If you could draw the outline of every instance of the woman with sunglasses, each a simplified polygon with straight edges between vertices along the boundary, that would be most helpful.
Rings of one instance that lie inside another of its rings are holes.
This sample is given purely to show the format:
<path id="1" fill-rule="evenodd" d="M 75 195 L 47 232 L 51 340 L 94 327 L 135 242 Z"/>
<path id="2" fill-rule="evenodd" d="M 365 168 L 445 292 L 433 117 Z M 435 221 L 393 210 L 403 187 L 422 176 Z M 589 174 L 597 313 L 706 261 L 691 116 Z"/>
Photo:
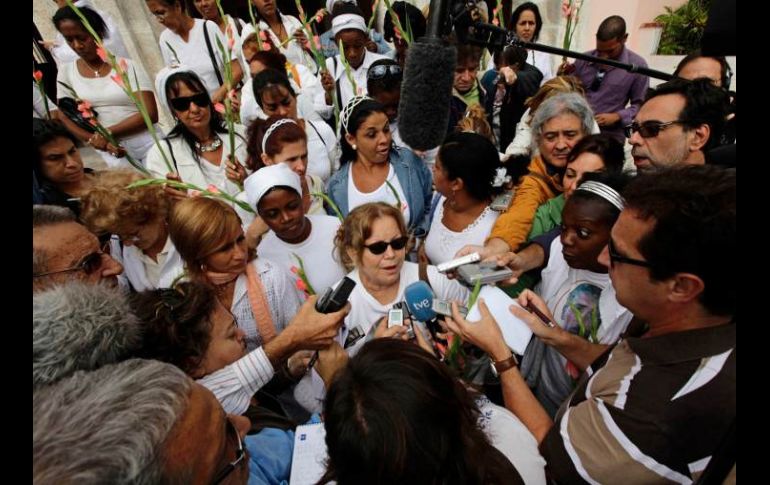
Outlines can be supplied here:
<path id="1" fill-rule="evenodd" d="M 410 284 L 423 280 L 430 285 L 436 298 L 441 300 L 466 302 L 469 295 L 468 290 L 456 281 L 448 279 L 433 266 L 427 266 L 421 278 L 419 264 L 405 261 L 409 239 L 405 222 L 402 213 L 391 205 L 379 202 L 364 204 L 352 210 L 337 233 L 335 243 L 339 259 L 350 272 L 347 276 L 357 283 L 350 296 L 351 310 L 345 321 L 348 330 L 360 326 L 365 334 L 382 319 L 395 304 L 404 301 L 404 291 Z M 362 341 L 351 348 L 354 354 L 362 345 Z"/>
<path id="2" fill-rule="evenodd" d="M 345 216 L 358 206 L 373 202 L 384 202 L 397 205 L 408 223 L 408 230 L 422 236 L 427 230 L 428 222 L 427 218 L 430 207 L 432 192 L 430 172 L 423 161 L 410 150 L 393 146 L 389 120 L 382 105 L 370 98 L 358 96 L 352 99 L 342 112 L 340 118 L 341 124 L 342 168 L 331 177 L 327 185 L 327 193 Z"/>
<path id="3" fill-rule="evenodd" d="M 224 67 L 218 45 L 228 46 L 228 39 L 222 33 L 216 23 L 206 20 L 192 18 L 186 11 L 183 0 L 145 0 L 149 10 L 166 29 L 160 34 L 159 45 L 165 66 L 173 66 L 181 64 L 188 66 L 199 76 L 208 94 L 214 103 L 221 102 L 227 93 L 227 88 L 224 84 Z M 231 66 L 234 86 L 238 85 L 243 76 L 240 62 L 234 50 L 229 60 Z"/>
<path id="4" fill-rule="evenodd" d="M 182 261 L 168 234 L 167 218 L 170 207 L 169 197 L 160 186 L 148 186 L 126 189 L 128 185 L 144 178 L 133 171 L 119 170 L 101 172 L 94 184 L 82 198 L 81 220 L 95 234 L 113 234 L 111 255 L 124 265 L 124 275 L 134 292 L 169 287 L 184 273 Z"/>
<path id="5" fill-rule="evenodd" d="M 176 173 L 170 173 L 158 146 L 153 146 L 148 155 L 147 168 L 156 177 L 182 181 L 202 188 L 213 187 L 234 196 L 242 191 L 241 186 L 247 175 L 247 171 L 240 161 L 247 159 L 245 129 L 242 125 L 235 124 L 235 160 L 230 160 L 230 139 L 223 119 L 215 109 L 201 80 L 195 73 L 185 67 L 163 68 L 156 78 L 156 89 L 163 104 L 167 104 L 176 121 L 176 125 L 160 145 Z M 178 198 L 187 197 L 185 192 L 167 187 L 167 193 Z"/>
<path id="6" fill-rule="evenodd" d="M 339 169 L 339 157 L 336 137 L 332 129 L 325 122 L 309 119 L 301 115 L 298 110 L 298 97 L 284 71 L 266 69 L 256 75 L 253 79 L 253 90 L 254 96 L 259 106 L 267 117 L 279 116 L 292 119 L 304 130 L 307 136 L 307 148 L 308 152 L 307 173 L 312 176 L 318 176 L 324 183 Z M 250 168 L 256 170 L 261 164 L 261 154 L 257 149 L 261 144 L 255 145 L 256 140 L 255 135 L 256 125 L 251 125 L 250 130 Z"/>
<path id="7" fill-rule="evenodd" d="M 57 81 L 71 86 L 80 98 L 89 102 L 98 116 L 98 121 L 114 135 L 120 145 L 114 146 L 100 134 L 81 128 L 66 116 L 59 117 L 71 133 L 98 151 L 109 168 L 133 168 L 125 157 L 126 152 L 140 163 L 144 163 L 148 151 L 153 145 L 153 140 L 141 114 L 132 100 L 112 78 L 117 75 L 108 62 L 104 61 L 97 52 L 98 47 L 94 38 L 85 27 L 81 18 L 71 7 L 65 6 L 57 11 L 53 18 L 53 23 L 72 49 L 79 56 L 76 60 L 61 64 L 58 72 Z M 130 59 L 119 57 L 118 61 L 132 82 L 136 83 L 134 95 L 142 100 L 147 108 L 149 117 L 154 124 L 158 121 L 158 114 L 151 83 L 143 69 Z M 96 12 L 87 7 L 82 7 L 80 11 L 99 35 L 103 37 L 107 32 L 106 24 Z M 60 98 L 75 98 L 74 94 L 62 85 L 58 90 Z"/>
<path id="8" fill-rule="evenodd" d="M 245 192 L 250 206 L 255 207 L 260 218 L 270 229 L 258 245 L 257 252 L 259 257 L 275 262 L 296 279 L 296 286 L 308 295 L 313 294 L 320 294 L 346 276 L 344 268 L 334 257 L 334 239 L 341 222 L 335 217 L 324 214 L 307 215 L 303 202 L 300 178 L 285 162 L 264 167 L 248 178 L 245 184 Z M 311 287 L 306 286 L 303 275 Z"/>

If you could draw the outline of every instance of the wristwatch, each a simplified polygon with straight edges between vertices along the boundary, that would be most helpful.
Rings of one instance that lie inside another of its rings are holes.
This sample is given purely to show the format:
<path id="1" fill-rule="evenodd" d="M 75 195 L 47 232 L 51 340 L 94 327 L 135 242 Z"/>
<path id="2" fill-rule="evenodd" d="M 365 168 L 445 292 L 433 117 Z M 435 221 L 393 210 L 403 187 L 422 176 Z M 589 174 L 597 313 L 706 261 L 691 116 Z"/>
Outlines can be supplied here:
<path id="1" fill-rule="evenodd" d="M 518 361 L 514 353 L 511 351 L 511 356 L 508 358 L 501 361 L 495 361 L 491 362 L 491 369 L 494 376 L 497 377 L 504 372 L 510 369 L 518 366 Z"/>

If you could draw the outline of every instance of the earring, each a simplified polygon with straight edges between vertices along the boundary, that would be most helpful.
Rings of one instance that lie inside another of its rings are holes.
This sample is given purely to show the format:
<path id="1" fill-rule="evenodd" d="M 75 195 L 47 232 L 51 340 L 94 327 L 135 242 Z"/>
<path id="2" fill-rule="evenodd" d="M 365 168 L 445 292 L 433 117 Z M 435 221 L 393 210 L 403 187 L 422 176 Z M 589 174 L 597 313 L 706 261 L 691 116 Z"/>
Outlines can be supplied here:
<path id="1" fill-rule="evenodd" d="M 351 146 L 353 150 L 357 150 L 357 148 L 356 144 L 352 144 Z"/>

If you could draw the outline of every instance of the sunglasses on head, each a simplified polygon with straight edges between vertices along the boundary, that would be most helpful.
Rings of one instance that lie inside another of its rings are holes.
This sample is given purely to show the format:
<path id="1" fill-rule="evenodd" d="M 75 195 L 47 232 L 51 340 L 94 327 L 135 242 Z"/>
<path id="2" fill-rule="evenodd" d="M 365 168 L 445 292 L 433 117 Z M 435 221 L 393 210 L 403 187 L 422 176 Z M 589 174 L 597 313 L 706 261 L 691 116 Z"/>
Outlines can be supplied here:
<path id="1" fill-rule="evenodd" d="M 367 72 L 367 78 L 372 80 L 376 80 L 384 77 L 388 75 L 396 76 L 401 77 L 403 72 L 402 68 L 397 65 L 378 65 L 369 68 Z"/>
<path id="2" fill-rule="evenodd" d="M 409 239 L 409 236 L 402 236 L 388 242 L 384 241 L 380 241 L 373 243 L 369 245 L 364 245 L 365 248 L 369 250 L 372 254 L 377 255 L 383 254 L 387 250 L 388 246 L 392 247 L 394 251 L 404 249 Z"/>
<path id="3" fill-rule="evenodd" d="M 196 106 L 204 108 L 209 107 L 210 103 L 210 99 L 207 92 L 202 92 L 195 95 L 170 99 L 170 103 L 174 110 L 182 112 L 189 109 L 191 102 L 195 102 Z"/>
<path id="4" fill-rule="evenodd" d="M 634 132 L 638 132 L 642 138 L 650 138 L 658 136 L 659 132 L 674 124 L 680 124 L 684 122 L 681 120 L 675 120 L 667 122 L 662 122 L 653 120 L 649 120 L 641 123 L 634 122 L 624 127 L 625 135 L 629 139 Z"/>

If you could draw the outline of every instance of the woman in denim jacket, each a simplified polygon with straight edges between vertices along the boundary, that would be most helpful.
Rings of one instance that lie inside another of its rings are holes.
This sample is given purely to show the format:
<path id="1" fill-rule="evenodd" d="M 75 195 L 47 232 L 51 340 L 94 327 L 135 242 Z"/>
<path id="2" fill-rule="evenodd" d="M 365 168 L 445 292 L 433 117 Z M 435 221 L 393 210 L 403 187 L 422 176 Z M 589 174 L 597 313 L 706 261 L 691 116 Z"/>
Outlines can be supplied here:
<path id="1" fill-rule="evenodd" d="M 384 202 L 398 207 L 408 222 L 409 231 L 417 235 L 425 234 L 428 226 L 427 216 L 429 212 L 432 195 L 432 178 L 430 172 L 421 159 L 409 149 L 393 146 L 387 117 L 381 104 L 368 97 L 354 97 L 341 113 L 342 135 L 341 140 L 342 154 L 340 170 L 331 177 L 327 185 L 327 193 L 344 217 L 354 208 L 369 202 Z"/>

